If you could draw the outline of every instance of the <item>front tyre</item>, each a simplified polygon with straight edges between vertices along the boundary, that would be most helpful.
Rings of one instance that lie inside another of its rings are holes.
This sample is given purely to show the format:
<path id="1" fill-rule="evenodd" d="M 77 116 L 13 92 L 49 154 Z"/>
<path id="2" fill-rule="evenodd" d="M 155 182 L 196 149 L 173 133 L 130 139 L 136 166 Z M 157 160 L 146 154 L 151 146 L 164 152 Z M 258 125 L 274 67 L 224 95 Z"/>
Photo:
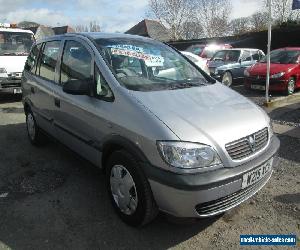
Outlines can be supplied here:
<path id="1" fill-rule="evenodd" d="M 229 87 L 231 86 L 233 82 L 233 78 L 231 72 L 227 71 L 223 74 L 222 81 L 222 83 L 227 86 Z"/>
<path id="2" fill-rule="evenodd" d="M 150 186 L 141 168 L 134 157 L 123 149 L 112 153 L 106 164 L 106 179 L 108 192 L 114 208 L 121 219 L 130 226 L 141 226 L 146 224 L 153 220 L 156 216 L 158 211 L 157 206 L 154 200 Z"/>

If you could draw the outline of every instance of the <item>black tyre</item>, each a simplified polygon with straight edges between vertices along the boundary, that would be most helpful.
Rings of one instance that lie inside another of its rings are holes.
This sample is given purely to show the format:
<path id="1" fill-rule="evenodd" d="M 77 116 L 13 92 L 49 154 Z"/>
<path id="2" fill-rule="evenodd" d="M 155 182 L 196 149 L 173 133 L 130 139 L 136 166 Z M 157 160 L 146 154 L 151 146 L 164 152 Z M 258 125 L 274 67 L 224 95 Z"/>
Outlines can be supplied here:
<path id="1" fill-rule="evenodd" d="M 290 95 L 294 93 L 295 89 L 295 79 L 292 77 L 291 77 L 288 82 L 286 91 L 286 95 Z"/>
<path id="2" fill-rule="evenodd" d="M 42 134 L 40 129 L 37 124 L 33 114 L 31 110 L 28 110 L 26 113 L 26 124 L 28 137 L 30 141 L 33 145 L 38 146 L 42 145 L 45 141 L 45 136 Z"/>
<path id="3" fill-rule="evenodd" d="M 147 224 L 155 218 L 158 212 L 158 209 L 153 197 L 151 189 L 147 179 L 142 170 L 133 156 L 124 150 L 120 150 L 112 153 L 111 155 L 106 163 L 106 179 L 108 192 L 114 208 L 121 219 L 130 226 L 138 227 Z"/>

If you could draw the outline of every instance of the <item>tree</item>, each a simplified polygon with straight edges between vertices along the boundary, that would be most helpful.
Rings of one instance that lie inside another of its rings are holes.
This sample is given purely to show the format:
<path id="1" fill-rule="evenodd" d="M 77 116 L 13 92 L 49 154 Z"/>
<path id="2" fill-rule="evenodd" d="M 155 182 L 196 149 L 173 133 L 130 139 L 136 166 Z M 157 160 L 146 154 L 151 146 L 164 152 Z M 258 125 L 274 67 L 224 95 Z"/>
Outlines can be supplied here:
<path id="1" fill-rule="evenodd" d="M 89 31 L 92 32 L 100 32 L 101 30 L 99 23 L 96 21 L 91 21 L 89 24 Z"/>
<path id="2" fill-rule="evenodd" d="M 91 21 L 90 20 L 89 25 L 79 24 L 75 26 L 75 31 L 78 32 L 100 32 L 101 30 L 99 23 L 96 21 Z"/>
<path id="3" fill-rule="evenodd" d="M 237 18 L 232 20 L 230 23 L 230 29 L 232 34 L 235 35 L 240 35 L 249 32 L 251 29 L 251 21 L 250 17 L 240 17 L 242 18 Z"/>
<path id="4" fill-rule="evenodd" d="M 165 25 L 170 29 L 170 33 L 173 40 L 177 40 L 183 37 L 184 26 L 187 27 L 185 24 L 193 19 L 194 13 L 193 8 L 194 0 L 149 0 L 150 13 L 154 15 L 161 23 Z"/>
<path id="5" fill-rule="evenodd" d="M 183 23 L 182 28 L 182 38 L 186 40 L 197 39 L 203 38 L 204 36 L 203 29 L 197 20 L 191 20 L 191 21 Z"/>
<path id="6" fill-rule="evenodd" d="M 229 16 L 231 12 L 232 6 L 230 0 L 196 0 L 198 7 L 196 12 L 197 14 L 199 24 L 200 23 L 206 37 L 216 37 L 223 36 L 228 34 L 229 22 Z"/>
<path id="7" fill-rule="evenodd" d="M 293 0 L 272 0 L 272 16 L 275 22 L 279 25 L 289 21 L 290 20 L 294 20 L 299 19 L 300 15 L 300 14 L 299 10 L 292 10 L 292 4 Z M 265 5 L 267 8 L 268 4 L 268 0 L 265 0 Z"/>
<path id="8" fill-rule="evenodd" d="M 250 17 L 251 27 L 251 31 L 257 32 L 258 31 L 266 30 L 268 26 L 268 13 L 266 12 L 256 12 Z"/>

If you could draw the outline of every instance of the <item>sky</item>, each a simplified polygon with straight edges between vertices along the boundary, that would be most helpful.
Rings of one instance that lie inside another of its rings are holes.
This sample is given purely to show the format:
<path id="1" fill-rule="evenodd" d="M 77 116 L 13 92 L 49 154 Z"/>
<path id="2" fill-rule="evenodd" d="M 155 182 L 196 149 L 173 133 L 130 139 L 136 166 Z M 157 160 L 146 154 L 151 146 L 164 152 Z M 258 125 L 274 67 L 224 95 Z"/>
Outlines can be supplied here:
<path id="1" fill-rule="evenodd" d="M 51 26 L 59 26 L 66 25 L 75 26 L 78 24 L 87 24 L 91 21 L 98 21 L 101 27 L 101 30 L 107 32 L 124 32 L 146 17 L 146 13 L 148 9 L 148 0 L 71 0 L 45 0 L 41 1 L 33 0 L 0 0 L 0 22 L 4 22 L 17 23 L 21 21 L 32 21 Z M 233 7 L 231 18 L 247 16 L 252 14 L 259 9 L 261 0 L 231 0 Z"/>

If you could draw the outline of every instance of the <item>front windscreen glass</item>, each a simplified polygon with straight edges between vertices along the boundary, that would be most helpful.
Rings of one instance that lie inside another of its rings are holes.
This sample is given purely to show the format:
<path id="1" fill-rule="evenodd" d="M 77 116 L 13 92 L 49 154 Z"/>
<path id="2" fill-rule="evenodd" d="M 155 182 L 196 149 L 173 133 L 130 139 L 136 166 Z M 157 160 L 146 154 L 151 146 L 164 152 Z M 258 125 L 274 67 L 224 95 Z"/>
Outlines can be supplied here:
<path id="1" fill-rule="evenodd" d="M 270 53 L 270 62 L 276 64 L 293 64 L 297 63 L 298 60 L 300 55 L 300 51 L 292 50 L 275 50 Z M 266 56 L 259 62 L 264 63 L 266 63 L 267 59 L 267 56 Z"/>
<path id="2" fill-rule="evenodd" d="M 1 30 L 0 35 L 0 56 L 27 56 L 29 53 L 32 45 L 34 41 L 33 36 L 32 34 L 23 32 L 2 32 Z"/>
<path id="3" fill-rule="evenodd" d="M 202 86 L 208 84 L 209 78 L 203 76 L 199 70 L 188 61 L 179 53 L 164 44 L 152 41 L 146 41 L 138 39 L 113 38 L 111 39 L 97 39 L 95 40 L 101 53 L 117 79 L 122 85 L 131 90 L 142 91 L 148 91 L 194 87 Z"/>

